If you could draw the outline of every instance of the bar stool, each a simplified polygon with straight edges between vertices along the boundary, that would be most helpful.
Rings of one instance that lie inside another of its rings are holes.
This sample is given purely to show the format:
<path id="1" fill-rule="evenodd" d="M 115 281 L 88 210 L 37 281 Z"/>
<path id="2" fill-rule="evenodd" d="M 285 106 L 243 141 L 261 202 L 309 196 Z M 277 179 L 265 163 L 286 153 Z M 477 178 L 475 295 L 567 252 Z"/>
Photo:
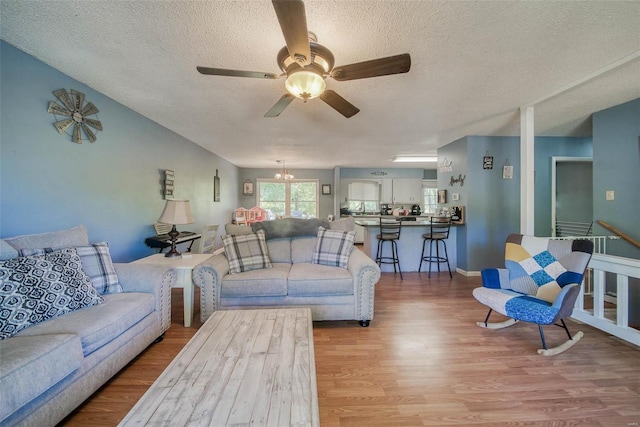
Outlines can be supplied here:
<path id="1" fill-rule="evenodd" d="M 423 260 L 428 262 L 428 277 L 430 277 L 431 269 L 431 263 L 437 263 L 438 268 L 438 272 L 440 272 L 440 263 L 446 263 L 448 268 L 450 277 L 452 278 L 446 245 L 446 239 L 448 238 L 451 224 L 451 217 L 432 217 L 431 219 L 428 233 L 423 234 L 423 244 L 419 269 L 418 270 L 420 273 Z M 425 256 L 424 254 L 427 241 L 429 241 L 429 255 Z M 444 249 L 444 257 L 440 256 L 439 247 L 441 242 Z M 433 255 L 433 246 L 434 242 L 436 246 L 436 256 Z"/>
<path id="2" fill-rule="evenodd" d="M 380 234 L 377 235 L 378 245 L 376 259 L 377 265 L 386 264 L 393 264 L 394 268 L 394 274 L 396 271 L 396 264 L 397 266 L 397 270 L 400 274 L 401 280 L 403 280 L 402 273 L 400 267 L 397 248 L 397 242 L 400 237 L 401 227 L 402 221 L 390 221 L 386 220 L 384 221 L 380 217 Z M 382 256 L 383 242 L 391 242 L 391 256 Z"/>

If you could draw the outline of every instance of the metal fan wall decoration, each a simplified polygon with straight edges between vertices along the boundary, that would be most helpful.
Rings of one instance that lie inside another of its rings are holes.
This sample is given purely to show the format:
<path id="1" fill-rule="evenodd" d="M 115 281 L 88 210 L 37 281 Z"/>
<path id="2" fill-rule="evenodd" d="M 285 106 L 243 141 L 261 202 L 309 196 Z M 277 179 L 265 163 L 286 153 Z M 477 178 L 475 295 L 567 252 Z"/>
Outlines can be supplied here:
<path id="1" fill-rule="evenodd" d="M 102 132 L 102 123 L 98 120 L 96 115 L 99 111 L 92 102 L 85 103 L 85 95 L 81 92 L 71 89 L 69 94 L 65 89 L 59 89 L 52 92 L 62 105 L 59 104 L 54 101 L 49 101 L 48 113 L 56 115 L 56 121 L 52 124 L 60 134 L 66 133 L 71 136 L 71 140 L 76 143 L 82 143 L 83 140 L 88 140 L 93 143 L 98 139 L 91 128 Z M 95 119 L 87 116 L 95 116 Z M 57 116 L 66 117 L 61 119 Z M 84 134 L 87 138 L 82 138 Z"/>
<path id="2" fill-rule="evenodd" d="M 304 4 L 302 0 L 271 0 L 286 43 L 277 55 L 277 62 L 283 74 L 237 70 L 197 66 L 197 70 L 202 74 L 207 75 L 269 79 L 286 78 L 285 86 L 287 91 L 265 115 L 265 117 L 277 117 L 296 97 L 305 101 L 318 97 L 345 117 L 349 118 L 361 111 L 335 92 L 326 88 L 325 80 L 328 76 L 337 81 L 345 81 L 405 73 L 409 71 L 411 64 L 411 59 L 408 53 L 340 66 L 334 67 L 334 56 L 328 48 L 317 43 L 317 38 L 314 33 L 308 31 Z"/>

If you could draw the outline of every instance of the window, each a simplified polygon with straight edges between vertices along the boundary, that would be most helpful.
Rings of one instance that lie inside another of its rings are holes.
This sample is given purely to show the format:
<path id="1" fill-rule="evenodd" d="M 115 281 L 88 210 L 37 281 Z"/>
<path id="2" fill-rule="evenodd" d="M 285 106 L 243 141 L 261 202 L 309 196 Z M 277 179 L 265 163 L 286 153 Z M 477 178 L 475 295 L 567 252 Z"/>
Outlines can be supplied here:
<path id="1" fill-rule="evenodd" d="M 423 215 L 435 215 L 437 208 L 437 180 L 422 180 L 423 205 L 422 210 Z"/>
<path id="2" fill-rule="evenodd" d="M 349 184 L 348 187 L 348 207 L 351 212 L 379 212 L 379 184 L 376 182 L 371 182 L 357 181 Z"/>
<path id="3" fill-rule="evenodd" d="M 318 200 L 319 188 L 318 180 L 302 180 L 284 181 L 276 180 L 258 179 L 257 184 L 258 206 L 266 210 L 270 219 L 282 217 L 315 218 L 318 216 L 318 210 L 319 204 Z"/>

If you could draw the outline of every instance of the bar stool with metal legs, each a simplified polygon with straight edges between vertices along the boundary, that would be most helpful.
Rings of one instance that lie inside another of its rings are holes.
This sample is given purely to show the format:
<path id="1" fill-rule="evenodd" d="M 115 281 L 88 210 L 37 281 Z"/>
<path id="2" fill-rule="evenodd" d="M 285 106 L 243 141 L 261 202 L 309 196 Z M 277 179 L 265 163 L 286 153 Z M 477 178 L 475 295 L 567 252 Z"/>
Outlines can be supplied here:
<path id="1" fill-rule="evenodd" d="M 431 269 L 431 263 L 436 263 L 438 267 L 438 272 L 440 272 L 440 263 L 446 263 L 451 279 L 452 275 L 448 259 L 448 255 L 446 245 L 446 239 L 448 238 L 451 224 L 451 217 L 433 217 L 432 216 L 428 233 L 423 234 L 423 244 L 419 269 L 417 270 L 420 272 L 423 261 L 428 262 L 428 277 L 430 277 Z M 429 256 L 424 254 L 427 241 L 429 241 Z M 439 248 L 441 242 L 444 249 L 444 256 L 440 256 Z M 433 246 L 434 242 L 436 246 L 436 256 L 433 255 Z"/>
<path id="2" fill-rule="evenodd" d="M 377 265 L 386 264 L 393 264 L 395 274 L 396 270 L 396 265 L 402 281 L 403 279 L 398 257 L 397 242 L 400 237 L 401 227 L 402 221 L 391 221 L 387 220 L 383 221 L 380 217 L 380 234 L 377 235 L 378 245 L 376 259 Z M 391 256 L 382 256 L 383 242 L 391 242 Z"/>

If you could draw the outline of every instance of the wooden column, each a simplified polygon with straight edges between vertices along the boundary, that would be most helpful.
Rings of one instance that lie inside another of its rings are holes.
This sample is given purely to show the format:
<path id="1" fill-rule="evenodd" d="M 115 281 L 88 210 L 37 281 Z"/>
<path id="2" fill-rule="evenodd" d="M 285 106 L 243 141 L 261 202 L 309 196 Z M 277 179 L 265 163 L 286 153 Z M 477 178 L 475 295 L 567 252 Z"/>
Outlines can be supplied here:
<path id="1" fill-rule="evenodd" d="M 535 135 L 534 130 L 534 106 L 521 107 L 520 114 L 521 129 L 520 136 L 521 195 L 520 197 L 521 219 L 520 224 L 521 234 L 534 235 L 534 176 L 534 139 Z"/>

